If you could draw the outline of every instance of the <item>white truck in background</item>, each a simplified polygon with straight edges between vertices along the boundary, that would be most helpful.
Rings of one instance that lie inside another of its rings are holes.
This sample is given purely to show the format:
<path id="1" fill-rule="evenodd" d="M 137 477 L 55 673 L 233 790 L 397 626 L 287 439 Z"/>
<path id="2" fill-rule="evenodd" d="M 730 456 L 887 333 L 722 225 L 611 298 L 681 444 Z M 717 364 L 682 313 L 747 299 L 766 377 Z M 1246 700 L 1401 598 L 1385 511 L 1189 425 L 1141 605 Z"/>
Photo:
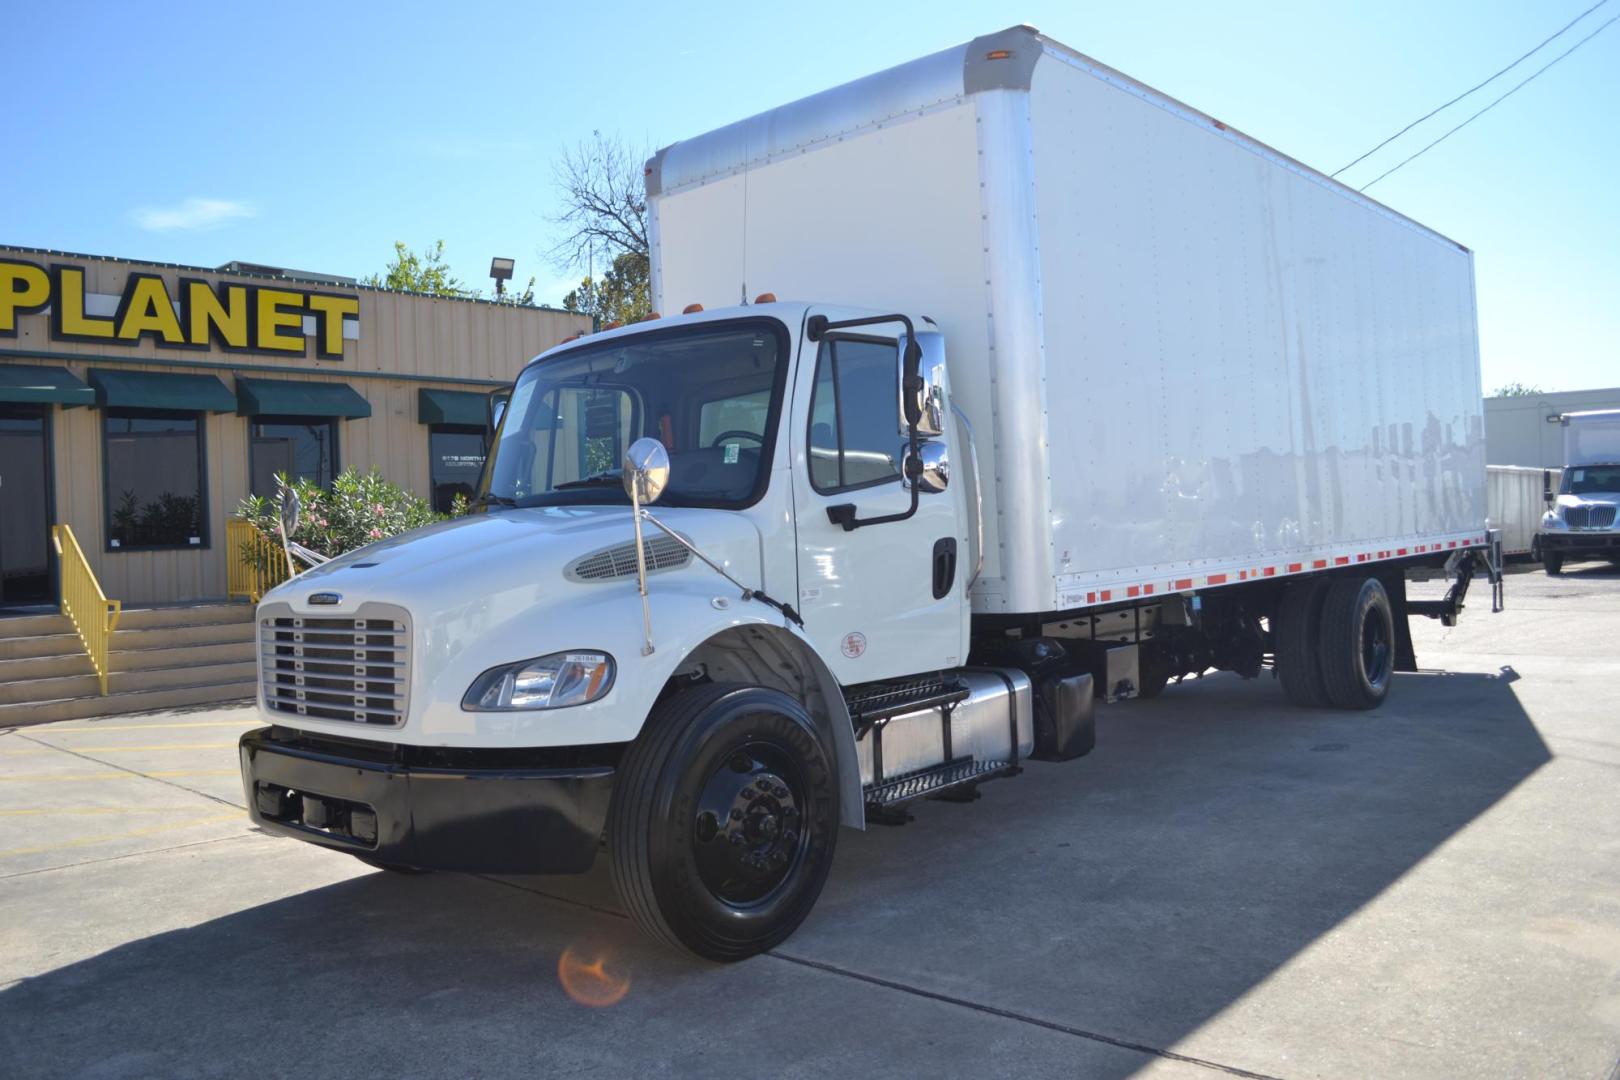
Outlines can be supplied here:
<path id="1" fill-rule="evenodd" d="M 912 799 L 971 799 L 980 783 L 1092 750 L 1095 704 L 1158 695 L 1169 680 L 1220 668 L 1250 679 L 1270 670 L 1296 704 L 1366 710 L 1383 702 L 1395 672 L 1414 669 L 1408 615 L 1456 619 L 1477 567 L 1500 579 L 1486 522 L 1484 442 L 1470 251 L 1207 116 L 1022 26 L 931 55 L 661 150 L 646 166 L 655 304 L 665 315 L 561 344 L 526 366 L 499 412 L 477 514 L 368 547 L 290 580 L 259 605 L 262 727 L 241 739 L 249 811 L 260 825 L 391 868 L 551 874 L 586 870 L 605 846 L 620 899 L 638 924 L 667 942 L 713 960 L 736 960 L 780 943 L 806 918 L 826 879 L 840 826 L 903 821 Z M 1407 600 L 1407 575 L 1441 572 L 1453 580 L 1443 600 Z"/>
<path id="2" fill-rule="evenodd" d="M 1557 418 L 1564 430 L 1565 449 L 1563 471 L 1555 490 L 1548 472 L 1545 499 L 1547 505 L 1536 542 L 1544 569 L 1550 575 L 1560 574 L 1566 562 L 1601 558 L 1620 565 L 1620 521 L 1616 521 L 1620 500 L 1620 410 L 1592 410 L 1563 414 Z"/>

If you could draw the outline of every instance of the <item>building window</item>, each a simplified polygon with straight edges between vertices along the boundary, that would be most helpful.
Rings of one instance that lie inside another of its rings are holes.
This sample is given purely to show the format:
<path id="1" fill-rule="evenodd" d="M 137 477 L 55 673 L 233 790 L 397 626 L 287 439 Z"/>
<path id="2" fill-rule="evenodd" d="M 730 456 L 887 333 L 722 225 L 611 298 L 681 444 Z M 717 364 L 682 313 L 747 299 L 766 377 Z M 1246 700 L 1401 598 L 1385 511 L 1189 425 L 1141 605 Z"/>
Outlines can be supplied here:
<path id="1" fill-rule="evenodd" d="M 104 411 L 104 449 L 106 484 L 107 547 L 114 550 L 207 547 L 202 426 L 199 414 L 142 410 L 108 409 Z"/>
<path id="2" fill-rule="evenodd" d="M 439 513 L 449 513 L 458 493 L 470 500 L 474 496 L 487 451 L 484 428 L 433 424 L 429 429 L 431 482 L 433 508 Z"/>
<path id="3" fill-rule="evenodd" d="M 828 338 L 820 346 L 810 410 L 809 448 L 811 481 L 816 491 L 826 494 L 883 483 L 900 477 L 900 453 L 898 355 L 895 344 L 864 339 Z"/>
<path id="4" fill-rule="evenodd" d="M 258 416 L 251 421 L 251 467 L 250 490 L 255 495 L 271 497 L 276 496 L 275 474 L 286 473 L 291 480 L 307 479 L 329 490 L 337 470 L 338 423 L 330 418 L 279 416 Z"/>

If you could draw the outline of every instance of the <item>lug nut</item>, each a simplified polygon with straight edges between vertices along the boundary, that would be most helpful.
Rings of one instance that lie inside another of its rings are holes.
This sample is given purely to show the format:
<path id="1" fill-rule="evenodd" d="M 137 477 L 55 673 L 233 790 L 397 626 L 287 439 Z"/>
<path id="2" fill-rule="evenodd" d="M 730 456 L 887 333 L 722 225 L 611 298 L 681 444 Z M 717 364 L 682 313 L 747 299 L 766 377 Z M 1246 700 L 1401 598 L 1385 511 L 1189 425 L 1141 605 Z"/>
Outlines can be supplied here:
<path id="1" fill-rule="evenodd" d="M 734 807 L 730 810 L 729 815 L 730 819 L 734 821 L 739 820 L 743 817 L 743 811 L 739 808 Z"/>
<path id="2" fill-rule="evenodd" d="M 751 800 L 757 797 L 757 792 L 753 787 L 749 786 L 742 789 L 740 794 L 742 798 Z"/>
<path id="3" fill-rule="evenodd" d="M 790 829 L 783 833 L 782 839 L 785 844 L 792 845 L 797 843 L 798 837 L 796 830 Z"/>

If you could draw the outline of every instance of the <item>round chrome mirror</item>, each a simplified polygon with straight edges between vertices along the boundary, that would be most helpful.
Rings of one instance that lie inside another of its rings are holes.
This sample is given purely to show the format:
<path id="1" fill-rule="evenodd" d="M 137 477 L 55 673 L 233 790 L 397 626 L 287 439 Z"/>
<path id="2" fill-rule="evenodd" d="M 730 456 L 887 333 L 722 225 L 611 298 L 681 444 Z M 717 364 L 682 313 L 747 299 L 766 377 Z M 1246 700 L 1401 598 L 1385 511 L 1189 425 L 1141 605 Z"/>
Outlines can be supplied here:
<path id="1" fill-rule="evenodd" d="M 943 443 L 935 441 L 925 441 L 920 443 L 918 450 L 921 462 L 917 483 L 920 491 L 924 493 L 941 493 L 947 489 L 949 481 L 949 467 L 947 446 Z M 902 461 L 909 453 L 909 444 L 902 444 Z"/>
<path id="2" fill-rule="evenodd" d="M 669 455 L 663 444 L 655 438 L 644 437 L 631 444 L 623 457 L 623 481 L 627 494 L 644 505 L 657 502 L 668 482 L 670 470 Z"/>
<path id="3" fill-rule="evenodd" d="M 301 510 L 301 501 L 296 492 L 289 486 L 283 485 L 281 489 L 280 508 L 280 520 L 285 536 L 292 536 L 296 531 L 299 523 Z"/>

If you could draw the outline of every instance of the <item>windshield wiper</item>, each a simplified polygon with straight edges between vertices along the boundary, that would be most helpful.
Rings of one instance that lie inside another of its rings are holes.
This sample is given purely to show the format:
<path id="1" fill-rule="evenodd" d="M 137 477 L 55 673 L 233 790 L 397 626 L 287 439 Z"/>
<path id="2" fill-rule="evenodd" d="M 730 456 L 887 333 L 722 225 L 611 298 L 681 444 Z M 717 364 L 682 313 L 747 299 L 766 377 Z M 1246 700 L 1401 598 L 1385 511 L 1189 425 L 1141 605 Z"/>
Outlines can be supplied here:
<path id="1" fill-rule="evenodd" d="M 486 492 L 480 496 L 475 505 L 484 506 L 493 504 L 508 507 L 514 507 L 518 505 L 515 499 L 490 492 Z"/>
<path id="2" fill-rule="evenodd" d="M 590 486 L 608 486 L 621 487 L 623 483 L 622 476 L 618 469 L 552 485 L 552 490 L 560 490 Z"/>

